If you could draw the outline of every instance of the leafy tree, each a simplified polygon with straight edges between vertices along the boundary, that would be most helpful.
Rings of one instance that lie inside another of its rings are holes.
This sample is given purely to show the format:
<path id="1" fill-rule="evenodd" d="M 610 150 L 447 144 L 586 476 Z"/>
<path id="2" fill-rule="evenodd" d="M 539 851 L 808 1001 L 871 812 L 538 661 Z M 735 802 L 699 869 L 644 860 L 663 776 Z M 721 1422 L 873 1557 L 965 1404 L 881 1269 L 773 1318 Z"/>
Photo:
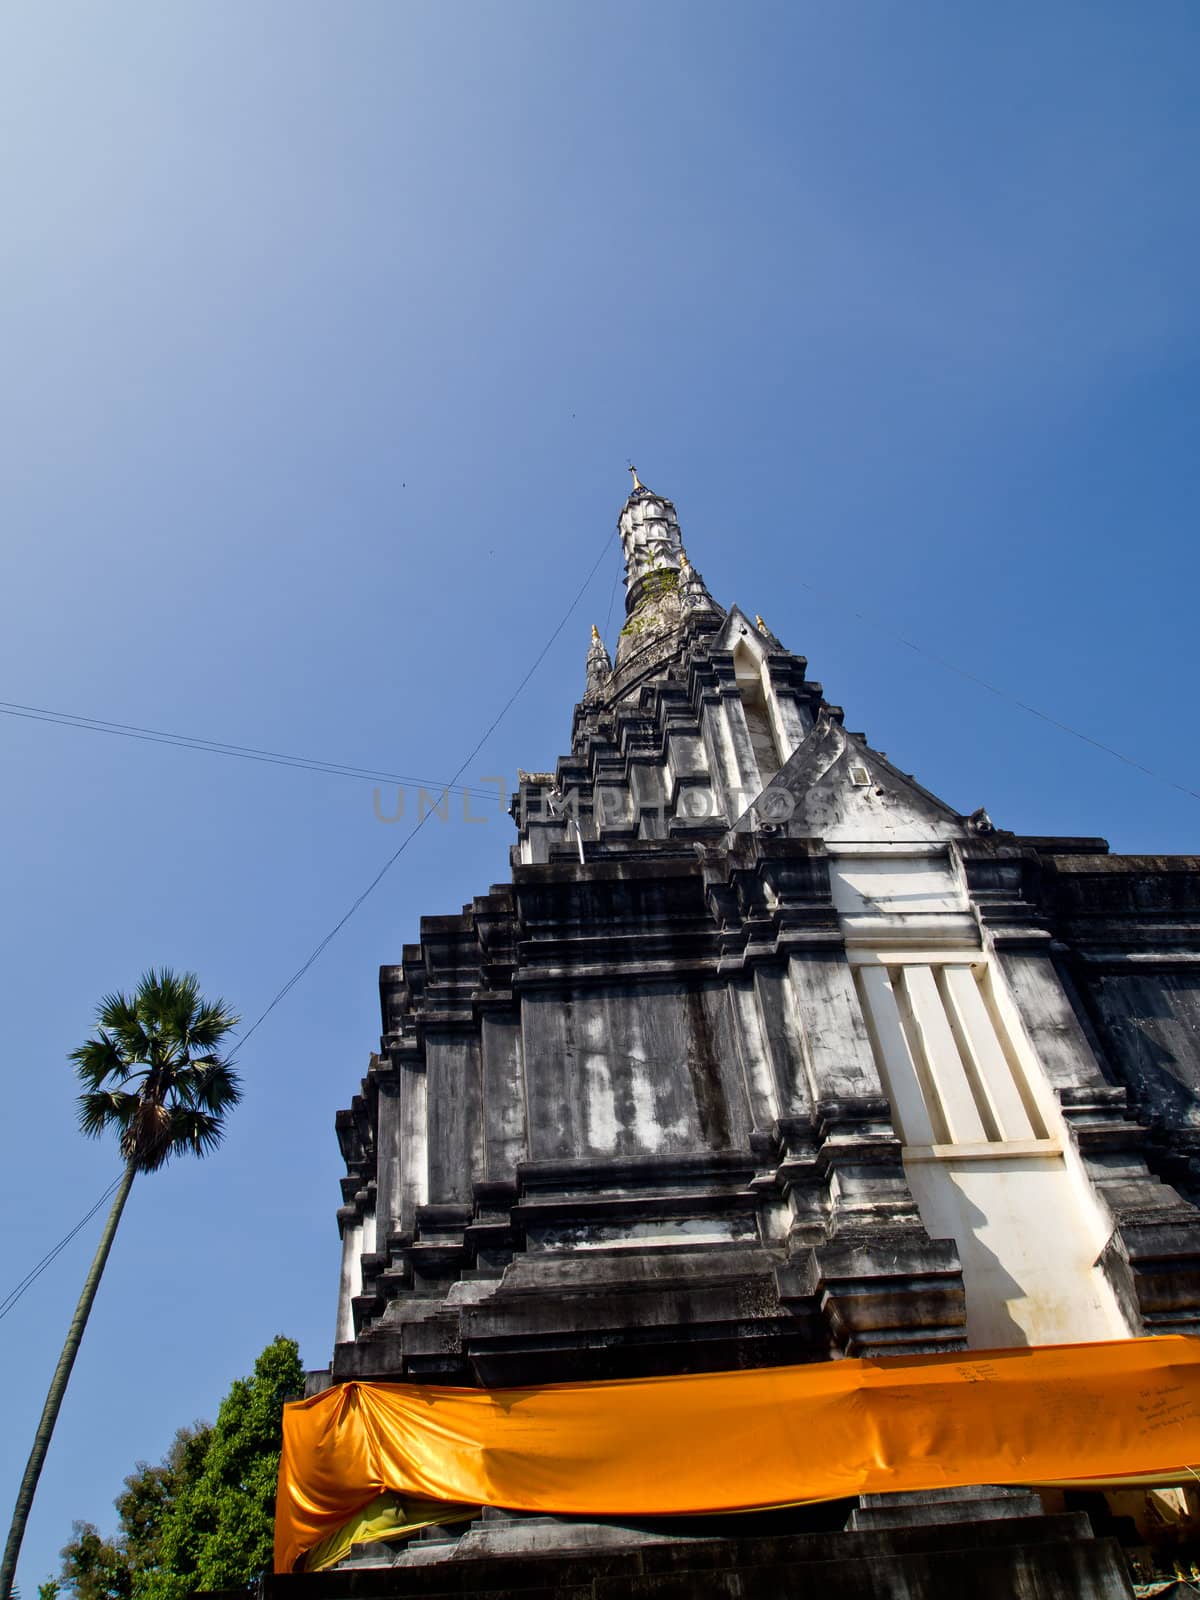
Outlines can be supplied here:
<path id="1" fill-rule="evenodd" d="M 113 1540 L 105 1540 L 93 1523 L 74 1522 L 72 1540 L 62 1549 L 63 1565 L 55 1587 L 80 1600 L 130 1600 L 139 1575 L 160 1565 L 163 1529 L 180 1494 L 200 1474 L 213 1432 L 207 1423 L 179 1429 L 163 1461 L 155 1467 L 142 1460 L 124 1481 L 124 1489 L 114 1502 L 119 1516 L 119 1532 Z"/>
<path id="2" fill-rule="evenodd" d="M 135 1585 L 134 1600 L 181 1600 L 195 1589 L 214 1590 L 241 1586 L 271 1566 L 275 1500 L 281 1440 L 281 1417 L 284 1400 L 303 1391 L 303 1374 L 296 1342 L 279 1336 L 257 1359 L 252 1379 L 235 1381 L 221 1405 L 200 1473 L 180 1493 L 162 1530 L 160 1566 Z"/>
<path id="3" fill-rule="evenodd" d="M 73 1525 L 74 1539 L 62 1550 L 63 1564 L 59 1580 L 50 1580 L 57 1591 L 67 1590 L 79 1600 L 127 1600 L 131 1593 L 132 1579 L 127 1556 L 119 1544 L 105 1540 L 92 1523 L 76 1521 Z"/>
<path id="4" fill-rule="evenodd" d="M 163 1531 L 179 1498 L 201 1473 L 212 1438 L 212 1428 L 204 1422 L 178 1430 L 163 1462 L 155 1468 L 139 1461 L 134 1473 L 126 1478 L 124 1492 L 115 1500 L 123 1541 L 123 1550 L 132 1574 L 153 1570 L 161 1564 Z"/>
<path id="5" fill-rule="evenodd" d="M 80 1128 L 91 1137 L 115 1128 L 125 1167 L 54 1374 L 19 1491 L 0 1570 L 0 1600 L 10 1596 L 27 1519 L 69 1378 L 123 1209 L 136 1173 L 156 1171 L 174 1155 L 187 1152 L 203 1157 L 220 1142 L 226 1113 L 240 1098 L 239 1080 L 230 1063 L 219 1052 L 238 1019 L 220 1002 L 202 999 L 196 976 L 152 969 L 143 976 L 134 995 L 108 995 L 98 1008 L 98 1033 L 70 1055 L 84 1089 L 79 1098 Z"/>
<path id="6" fill-rule="evenodd" d="M 296 1342 L 279 1335 L 257 1358 L 252 1378 L 236 1380 L 219 1408 L 216 1424 L 179 1430 L 165 1460 L 156 1468 L 140 1462 L 116 1502 L 120 1529 L 113 1541 L 105 1541 L 93 1525 L 76 1522 L 72 1541 L 64 1549 L 59 1581 L 69 1600 L 183 1600 L 197 1589 L 242 1587 L 270 1565 L 283 1401 L 303 1390 L 303 1375 Z"/>

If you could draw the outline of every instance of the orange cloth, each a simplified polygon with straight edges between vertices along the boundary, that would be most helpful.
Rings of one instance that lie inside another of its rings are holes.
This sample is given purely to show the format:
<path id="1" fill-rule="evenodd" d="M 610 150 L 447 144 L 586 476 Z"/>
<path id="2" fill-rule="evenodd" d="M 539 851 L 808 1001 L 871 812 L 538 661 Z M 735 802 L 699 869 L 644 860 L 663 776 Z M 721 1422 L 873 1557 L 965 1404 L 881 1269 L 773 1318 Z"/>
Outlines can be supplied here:
<path id="1" fill-rule="evenodd" d="M 1168 1337 L 929 1356 L 831 1361 L 792 1367 L 488 1391 L 426 1386 L 347 1383 L 285 1408 L 276 1520 L 276 1570 L 283 1572 L 382 1492 L 561 1515 L 626 1516 L 724 1512 L 861 1494 L 987 1483 L 1023 1483 L 1175 1473 L 1200 1464 L 1200 1337 Z"/>

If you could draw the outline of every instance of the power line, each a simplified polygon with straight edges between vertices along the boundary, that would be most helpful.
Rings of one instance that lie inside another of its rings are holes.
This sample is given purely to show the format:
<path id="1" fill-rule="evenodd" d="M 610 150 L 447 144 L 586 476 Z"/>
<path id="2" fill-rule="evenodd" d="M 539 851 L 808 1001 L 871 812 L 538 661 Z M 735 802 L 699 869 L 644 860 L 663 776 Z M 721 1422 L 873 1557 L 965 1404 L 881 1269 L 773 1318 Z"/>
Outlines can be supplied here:
<path id="1" fill-rule="evenodd" d="M 1192 798 L 1200 800 L 1200 792 L 1148 767 L 1122 752 L 1021 699 L 1008 690 L 998 687 L 974 673 L 906 638 L 875 619 L 851 609 L 849 613 L 870 628 L 919 655 L 981 687 L 998 698 L 1005 700 L 1037 718 L 1152 778 Z M 824 601 L 838 607 L 841 602 L 804 580 L 797 580 L 800 586 Z"/>
<path id="2" fill-rule="evenodd" d="M 372 780 L 425 785 L 446 791 L 482 794 L 456 782 L 507 713 L 556 640 L 600 567 L 609 546 L 606 536 L 605 547 L 533 663 L 448 783 L 384 773 L 261 749 L 217 742 L 14 703 L 0 702 L 0 714 L 30 718 L 227 755 Z M 1200 793 L 1154 770 L 951 661 L 902 636 L 864 613 L 852 609 L 849 613 L 875 631 L 1128 766 L 1199 801 Z M 383 879 L 433 813 L 427 812 L 416 822 L 381 868 L 239 1040 L 244 1045 L 311 967 Z M 115 1191 L 119 1176 L 74 1227 L 55 1245 L 0 1304 L 1 1320 Z M 798 585 L 825 601 L 839 602 L 803 579 Z M 619 569 L 610 594 L 605 630 L 609 627 Z"/>
<path id="3" fill-rule="evenodd" d="M 271 1013 L 311 968 L 332 941 L 378 885 L 432 815 L 431 811 L 421 816 L 372 879 L 245 1032 L 238 1037 L 243 1047 Z M 448 784 L 438 788 L 455 789 L 457 780 L 503 719 L 551 649 L 601 565 L 608 548 L 607 536 L 604 548 L 552 632 L 526 672 L 461 764 Z M 12 1309 L 27 1290 L 115 1192 L 121 1181 L 120 1174 L 65 1236 L 52 1247 L 0 1304 L 0 1319 Z M 18 714 L 27 713 L 31 708 L 19 707 Z M 148 730 L 130 730 L 140 733 Z"/>
<path id="4" fill-rule="evenodd" d="M 430 791 L 458 793 L 482 800 L 491 800 L 491 792 L 468 785 L 390 772 L 238 744 L 17 703 L 0 701 L 0 715 L 39 721 L 224 756 L 370 782 L 427 787 Z M 953 662 L 899 634 L 864 613 L 843 607 L 837 599 L 804 580 L 796 580 L 800 587 L 843 610 L 882 635 L 1046 723 L 1191 798 L 1200 799 L 1200 792 L 1159 772 Z M 621 572 L 619 566 L 611 588 L 604 632 L 607 636 Z"/>
<path id="5" fill-rule="evenodd" d="M 80 1219 L 41 1259 L 0 1304 L 0 1320 L 9 1313 L 32 1285 L 91 1219 L 114 1194 L 121 1181 L 120 1174 L 105 1190 L 94 1204 Z"/>
<path id="6" fill-rule="evenodd" d="M 604 635 L 607 639 L 618 583 L 622 573 L 622 568 L 619 564 L 615 573 L 613 582 L 610 592 L 609 600 L 604 629 Z"/>
<path id="7" fill-rule="evenodd" d="M 201 737 L 148 728 L 18 703 L 0 702 L 0 715 L 39 721 L 142 741 L 164 744 L 234 758 L 353 778 L 361 781 L 394 783 L 411 786 L 423 786 L 431 790 L 460 792 L 473 798 L 491 799 L 490 791 L 426 778 L 375 770 L 358 766 L 207 739 Z"/>
<path id="8" fill-rule="evenodd" d="M 372 892 L 429 819 L 433 812 L 426 812 L 412 827 L 396 849 L 346 911 L 314 949 L 306 960 L 283 986 L 241 1039 L 243 1045 L 279 1003 L 302 978 Z M 553 645 L 590 584 L 608 551 L 607 535 L 604 547 L 553 631 L 516 687 L 453 775 L 452 783 L 461 775 L 505 716 Z"/>

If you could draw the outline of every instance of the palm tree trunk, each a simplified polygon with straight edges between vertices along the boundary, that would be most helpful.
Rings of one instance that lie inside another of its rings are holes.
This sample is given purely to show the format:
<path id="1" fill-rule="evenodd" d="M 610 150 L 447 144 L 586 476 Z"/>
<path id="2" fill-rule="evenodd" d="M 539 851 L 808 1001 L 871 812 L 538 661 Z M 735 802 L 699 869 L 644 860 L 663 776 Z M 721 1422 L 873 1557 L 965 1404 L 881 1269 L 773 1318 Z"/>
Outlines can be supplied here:
<path id="1" fill-rule="evenodd" d="M 19 1489 L 12 1522 L 0 1567 L 0 1600 L 10 1600 L 18 1558 L 33 1498 L 69 1379 L 124 1206 L 137 1168 L 130 1161 L 125 1168 L 70 1326 L 47 1396 L 29 1459 Z"/>

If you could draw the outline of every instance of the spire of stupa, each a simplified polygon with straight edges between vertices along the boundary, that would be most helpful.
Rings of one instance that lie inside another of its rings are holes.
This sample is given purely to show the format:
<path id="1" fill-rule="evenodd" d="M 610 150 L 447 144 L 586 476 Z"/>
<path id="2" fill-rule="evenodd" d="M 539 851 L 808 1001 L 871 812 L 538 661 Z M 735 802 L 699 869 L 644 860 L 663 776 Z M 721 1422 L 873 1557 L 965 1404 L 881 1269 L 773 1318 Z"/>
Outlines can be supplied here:
<path id="1" fill-rule="evenodd" d="M 685 554 L 677 512 L 673 502 L 644 485 L 631 462 L 629 469 L 634 485 L 617 521 L 625 562 L 626 620 L 617 647 L 617 669 L 631 656 L 681 627 L 687 617 L 700 612 L 723 615 Z"/>
<path id="2" fill-rule="evenodd" d="M 618 526 L 626 565 L 626 615 L 631 616 L 649 591 L 661 590 L 665 580 L 672 588 L 677 584 L 683 550 L 680 528 L 674 505 L 670 500 L 653 492 L 640 481 L 635 466 L 629 465 L 633 488 L 620 515 Z"/>
<path id="3" fill-rule="evenodd" d="M 585 694 L 590 695 L 600 690 L 611 676 L 613 663 L 594 623 L 591 630 L 591 639 L 586 662 L 586 687 Z"/>

